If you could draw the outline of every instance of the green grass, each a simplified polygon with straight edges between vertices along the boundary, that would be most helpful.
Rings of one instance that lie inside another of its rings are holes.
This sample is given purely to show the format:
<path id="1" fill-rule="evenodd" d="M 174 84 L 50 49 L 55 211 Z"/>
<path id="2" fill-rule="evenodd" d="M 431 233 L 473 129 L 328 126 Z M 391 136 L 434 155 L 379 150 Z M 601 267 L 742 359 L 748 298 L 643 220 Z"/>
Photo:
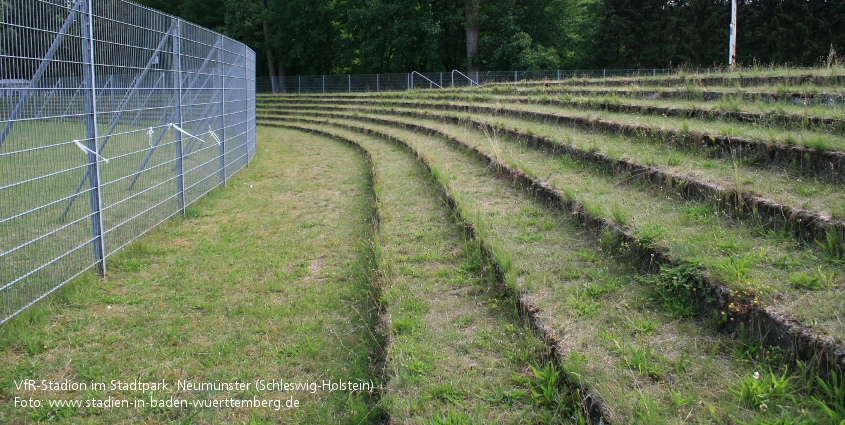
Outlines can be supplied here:
<path id="1" fill-rule="evenodd" d="M 761 195 L 780 203 L 838 216 L 845 198 L 845 193 L 836 186 L 812 178 L 796 176 L 788 170 L 768 169 L 746 162 L 739 162 L 737 169 L 730 158 L 715 158 L 707 151 L 684 149 L 648 140 L 641 142 L 622 136 L 591 133 L 565 127 L 521 119 L 497 116 L 474 115 L 472 119 L 522 131 L 527 134 L 529 129 L 538 135 L 548 137 L 557 142 L 575 146 L 587 151 L 598 151 L 629 159 L 637 163 L 655 166 L 668 171 L 690 176 L 697 179 L 715 183 L 725 187 L 736 187 L 737 181 L 746 192 Z M 433 120 L 445 113 L 427 110 Z M 367 111 L 378 114 L 378 109 L 372 108 Z M 406 111 L 409 109 L 397 109 L 397 111 Z M 737 172 L 741 178 L 737 180 Z"/>
<path id="2" fill-rule="evenodd" d="M 323 129 L 358 143 L 372 155 L 376 178 L 375 188 L 380 212 L 378 263 L 382 271 L 379 297 L 387 333 L 384 379 L 386 387 L 381 404 L 391 420 L 399 423 L 436 423 L 440 420 L 468 417 L 479 423 L 518 423 L 522 421 L 541 422 L 545 414 L 556 418 L 572 414 L 578 408 L 568 400 L 561 406 L 534 402 L 530 396 L 530 367 L 543 361 L 544 347 L 519 320 L 513 301 L 503 297 L 496 289 L 497 284 L 476 243 L 468 239 L 443 202 L 438 188 L 418 162 L 404 149 L 381 139 L 335 128 Z M 517 396 L 507 402 L 490 398 L 498 391 Z M 304 128 L 320 128 L 312 125 L 297 124 Z"/>
<path id="3" fill-rule="evenodd" d="M 682 393 L 681 400 L 690 397 L 696 399 L 694 413 L 722 422 L 734 414 L 749 419 L 757 416 L 764 418 L 779 412 L 736 411 L 728 406 L 736 403 L 727 390 L 728 383 L 754 371 L 750 365 L 720 355 L 721 350 L 733 344 L 706 324 L 661 314 L 658 325 L 649 327 L 652 333 L 629 330 L 631 321 L 655 321 L 647 288 L 636 280 L 636 271 L 626 258 L 601 249 L 592 235 L 579 229 L 566 218 L 544 208 L 525 208 L 535 202 L 507 183 L 491 178 L 492 171 L 438 139 L 388 127 L 364 124 L 400 138 L 418 149 L 437 170 L 439 179 L 461 203 L 462 216 L 471 221 L 504 261 L 506 281 L 534 301 L 549 323 L 566 340 L 567 360 L 560 365 L 567 374 L 611 403 L 613 414 L 620 423 L 649 420 L 667 422 L 680 421 L 690 410 L 663 408 L 672 404 L 672 394 Z M 668 377 L 671 386 L 657 384 L 655 366 Z M 520 236 L 527 231 L 544 235 L 538 240 L 526 240 Z M 534 227 L 548 221 L 561 223 L 553 228 Z M 643 370 L 624 366 L 634 360 L 643 364 Z M 804 407 L 812 404 L 805 395 L 798 404 Z M 590 263 L 572 263 L 584 258 L 592 259 Z M 654 360 L 651 370 L 643 360 Z M 510 147 L 503 147 L 503 155 L 508 156 Z M 637 400 L 650 400 L 647 406 Z M 594 255 L 584 255 L 588 249 Z M 624 350 L 617 349 L 624 342 Z"/>
<path id="4" fill-rule="evenodd" d="M 107 383 L 113 380 L 227 382 L 280 379 L 318 382 L 324 379 L 365 380 L 380 384 L 373 360 L 378 350 L 371 292 L 373 199 L 368 166 L 358 151 L 340 144 L 291 133 L 263 130 L 258 133 L 260 150 L 250 167 L 233 177 L 226 189 L 219 189 L 190 207 L 187 218 L 169 221 L 111 259 L 108 279 L 97 279 L 87 274 L 0 327 L 0 379 L 3 402 L 0 415 L 11 424 L 68 417 L 72 422 L 313 423 L 342 423 L 377 422 L 380 416 L 377 393 L 245 391 L 188 391 L 157 394 L 188 399 L 258 398 L 285 400 L 291 397 L 300 400 L 300 408 L 213 409 L 151 408 L 81 409 L 71 412 L 17 408 L 6 402 L 15 396 L 66 399 L 115 397 L 121 399 L 150 398 L 139 391 L 114 391 L 41 393 L 15 390 L 14 381 L 25 378 Z"/>
<path id="5" fill-rule="evenodd" d="M 754 141 L 806 146 L 817 149 L 845 151 L 845 136 L 827 133 L 820 135 L 812 129 L 783 130 L 780 126 L 772 126 L 753 124 L 745 124 L 730 120 L 698 120 L 688 121 L 678 118 L 649 115 L 640 115 L 603 111 L 584 110 L 580 108 L 507 102 L 496 100 L 481 102 L 468 100 L 462 101 L 451 101 L 447 103 L 456 106 L 481 106 L 520 111 L 547 113 L 591 119 L 601 118 L 610 121 L 631 125 L 642 125 L 658 129 L 663 128 L 679 132 L 685 129 L 697 133 L 710 135 L 742 137 Z M 435 109 L 445 102 L 439 101 L 424 100 L 418 101 Z M 380 100 L 387 103 L 406 101 L 410 99 L 401 99 Z M 350 101 L 355 101 L 355 99 L 344 99 Z"/>
<path id="6" fill-rule="evenodd" d="M 348 132 L 347 124 L 384 132 L 411 145 L 431 166 L 431 175 L 456 199 L 460 217 L 472 223 L 499 265 L 506 286 L 536 307 L 541 326 L 559 343 L 560 363 L 529 362 L 531 367 L 506 387 L 480 392 L 481 400 L 517 409 L 530 405 L 547 408 L 560 398 L 549 384 L 564 376 L 606 401 L 612 423 L 709 423 L 807 423 L 823 417 L 838 422 L 837 384 L 816 385 L 815 371 L 802 371 L 786 354 L 766 345 L 740 328 L 737 333 L 726 333 L 732 314 L 752 306 L 771 306 L 841 342 L 842 281 L 841 234 L 806 243 L 796 240 L 788 229 L 767 230 L 753 214 L 740 214 L 712 202 L 693 202 L 635 180 L 607 174 L 594 166 L 531 149 L 499 132 L 446 124 L 434 119 L 398 115 L 414 109 L 439 116 L 467 117 L 608 154 L 762 195 L 788 204 L 836 216 L 840 205 L 838 183 L 823 183 L 793 175 L 791 170 L 767 169 L 763 165 L 712 156 L 712 152 L 670 148 L 648 137 L 621 138 L 498 115 L 485 116 L 391 105 L 390 101 L 412 100 L 433 105 L 447 101 L 451 93 L 415 92 L 412 97 L 402 93 L 327 97 L 324 101 L 290 104 L 275 118 L 299 125 Z M 496 178 L 495 166 L 486 165 L 437 136 L 410 131 L 408 125 L 422 125 L 458 139 L 534 179 L 556 188 L 565 199 L 583 204 L 586 210 L 623 228 L 632 238 L 627 246 L 612 232 L 596 233 L 583 229 L 577 221 L 531 198 L 512 183 Z M 443 403 L 427 423 L 484 423 L 489 410 L 457 382 L 420 379 L 421 394 L 408 396 L 422 412 L 432 402 Z M 837 139 L 808 126 L 803 134 L 783 132 L 768 123 L 756 127 L 689 119 L 665 120 L 622 114 L 619 122 L 642 122 L 693 134 L 709 124 L 728 134 L 758 131 L 759 138 L 831 149 Z M 432 297 L 399 298 L 394 337 L 425 339 L 430 329 L 424 316 L 433 310 Z M 737 301 L 724 311 L 701 311 L 702 277 L 725 281 Z M 662 248 L 681 265 L 644 274 L 635 252 L 654 247 Z M 437 374 L 436 360 L 412 345 L 400 366 L 421 377 Z M 535 109 L 535 105 L 509 103 L 482 90 L 460 91 L 464 102 L 479 102 L 497 107 Z M 387 266 L 395 275 L 428 282 L 420 268 Z M 343 107 L 333 113 L 355 110 L 342 116 L 319 115 L 321 105 Z M 464 328 L 473 324 L 471 315 L 461 314 L 451 324 Z M 745 110 L 747 101 L 723 103 L 724 109 Z M 350 105 L 341 100 L 373 98 L 372 105 Z M 549 92 L 535 86 L 530 95 L 544 101 Z M 392 125 L 371 124 L 370 117 L 392 121 Z M 544 412 L 533 422 L 548 422 Z M 692 84 L 686 91 L 705 90 Z M 263 115 L 275 107 L 267 103 Z"/>

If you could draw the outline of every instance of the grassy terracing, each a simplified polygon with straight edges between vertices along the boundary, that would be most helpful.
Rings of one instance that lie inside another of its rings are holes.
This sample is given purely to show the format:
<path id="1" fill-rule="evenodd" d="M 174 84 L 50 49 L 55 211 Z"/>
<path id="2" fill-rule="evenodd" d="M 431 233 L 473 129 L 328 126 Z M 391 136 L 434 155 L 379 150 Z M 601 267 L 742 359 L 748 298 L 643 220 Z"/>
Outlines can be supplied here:
<path id="1" fill-rule="evenodd" d="M 490 98 L 484 88 L 453 93 L 425 92 L 343 95 L 261 97 L 259 122 L 342 133 L 348 137 L 379 138 L 414 151 L 454 202 L 459 219 L 471 224 L 515 297 L 528 307 L 535 329 L 555 352 L 554 361 L 588 402 L 583 417 L 613 423 L 839 423 L 845 416 L 840 399 L 842 382 L 845 297 L 843 289 L 843 212 L 841 163 L 830 164 L 831 173 L 809 164 L 816 154 L 836 159 L 843 155 L 837 130 L 809 127 L 797 130 L 775 120 L 696 119 L 605 112 L 549 102 L 542 90 L 523 85 L 520 97 Z M 835 117 L 834 106 L 804 110 L 808 116 Z M 737 152 L 754 144 L 770 154 Z M 701 147 L 689 142 L 703 137 L 710 140 Z M 820 91 L 840 90 L 834 85 Z"/>
<path id="2" fill-rule="evenodd" d="M 394 423 L 555 423 L 568 421 L 578 416 L 578 410 L 572 407 L 577 397 L 567 390 L 561 392 L 557 378 L 541 374 L 547 365 L 542 344 L 520 322 L 513 302 L 498 291 L 495 277 L 482 256 L 479 245 L 466 237 L 462 228 L 451 219 L 451 214 L 440 193 L 425 170 L 406 149 L 378 138 L 342 129 L 302 124 L 295 127 L 362 146 L 370 155 L 374 164 L 375 186 L 379 216 L 379 237 L 375 242 L 380 275 L 378 286 L 384 332 L 386 336 L 384 373 L 385 385 L 381 400 L 383 409 Z M 539 385 L 551 385 L 549 393 L 538 396 L 533 394 Z"/>
<path id="3" fill-rule="evenodd" d="M 617 109 L 600 107 L 609 100 L 587 94 L 575 101 L 549 92 L 624 85 L 624 79 L 510 84 L 461 90 L 342 95 L 259 97 L 259 149 L 255 161 L 224 188 L 190 206 L 185 219 L 174 220 L 110 258 L 108 279 L 85 275 L 0 328 L 0 422 L 63 421 L 69 423 L 385 423 L 408 424 L 566 423 L 621 424 L 700 423 L 751 424 L 841 424 L 845 417 L 845 325 L 845 252 L 844 141 L 838 128 L 795 125 L 763 113 L 735 116 L 664 115 L 642 107 L 720 110 L 716 103 L 700 100 L 685 107 L 656 100 L 616 99 Z M 260 379 L 311 382 L 338 380 L 372 383 L 372 391 L 181 390 L 147 393 L 131 390 L 81 390 L 50 393 L 16 388 L 21 379 L 80 382 L 125 381 L 255 382 Z M 281 400 L 280 410 L 269 407 L 21 407 L 12 402 L 17 397 L 75 400 L 174 398 L 178 400 Z M 817 93 L 837 93 L 841 80 L 824 77 L 787 80 L 729 75 L 751 92 L 772 84 L 815 86 Z M 838 105 L 805 107 L 807 119 L 836 117 Z M 635 83 L 669 91 L 678 81 L 643 77 Z M 731 81 L 684 76 L 703 91 Z M 788 115 L 796 106 L 772 103 L 774 114 Z M 288 409 L 283 401 L 296 398 L 301 405 Z"/>

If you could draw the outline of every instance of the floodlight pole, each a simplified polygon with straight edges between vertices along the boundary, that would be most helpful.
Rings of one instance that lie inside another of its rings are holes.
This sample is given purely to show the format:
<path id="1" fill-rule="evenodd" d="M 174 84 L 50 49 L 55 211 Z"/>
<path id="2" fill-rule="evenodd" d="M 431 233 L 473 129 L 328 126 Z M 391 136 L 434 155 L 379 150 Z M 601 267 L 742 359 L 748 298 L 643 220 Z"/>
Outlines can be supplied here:
<path id="1" fill-rule="evenodd" d="M 730 41 L 729 42 L 729 65 L 731 69 L 735 68 L 736 64 L 736 48 L 737 26 L 737 0 L 732 0 L 731 11 Z"/>

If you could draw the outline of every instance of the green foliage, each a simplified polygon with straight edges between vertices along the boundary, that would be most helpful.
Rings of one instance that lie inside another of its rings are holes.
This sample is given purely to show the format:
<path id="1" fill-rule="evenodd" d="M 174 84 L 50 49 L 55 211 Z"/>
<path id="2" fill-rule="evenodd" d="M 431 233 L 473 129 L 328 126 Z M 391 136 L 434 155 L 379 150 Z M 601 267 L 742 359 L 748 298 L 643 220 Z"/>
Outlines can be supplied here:
<path id="1" fill-rule="evenodd" d="M 467 413 L 449 408 L 449 409 L 435 416 L 430 423 L 432 425 L 464 425 L 477 424 L 481 423 L 477 419 L 473 418 Z"/>
<path id="2" fill-rule="evenodd" d="M 845 424 L 845 380 L 838 376 L 836 372 L 831 372 L 830 383 L 826 382 L 820 378 L 816 377 L 817 382 L 816 395 L 811 397 L 812 402 L 823 411 L 831 423 L 840 425 Z"/>
<path id="3" fill-rule="evenodd" d="M 484 399 L 499 406 L 507 407 L 512 406 L 518 403 L 520 399 L 521 399 L 527 395 L 527 391 L 522 389 L 514 389 L 512 390 L 501 387 L 496 387 L 493 393 L 484 395 Z"/>
<path id="4" fill-rule="evenodd" d="M 837 231 L 833 230 L 826 233 L 824 240 L 817 241 L 818 246 L 820 247 L 825 258 L 826 259 L 833 262 L 845 262 L 845 243 L 842 236 Z"/>
<path id="5" fill-rule="evenodd" d="M 616 202 L 611 205 L 611 217 L 614 222 L 622 227 L 628 223 L 628 216 L 629 214 L 626 208 L 621 205 L 623 204 Z"/>
<path id="6" fill-rule="evenodd" d="M 763 374 L 756 372 L 751 376 L 745 376 L 741 378 L 738 384 L 730 388 L 731 393 L 737 397 L 739 401 L 749 407 L 757 409 L 761 408 L 766 409 L 771 406 L 781 403 L 794 402 L 793 391 L 790 382 L 794 377 L 788 376 L 788 372 L 785 368 L 783 374 L 778 376 L 772 371 Z"/>
<path id="7" fill-rule="evenodd" d="M 714 108 L 715 109 L 728 112 L 737 112 L 741 111 L 740 105 L 740 101 L 737 97 L 733 96 L 724 96 L 715 103 Z"/>
<path id="8" fill-rule="evenodd" d="M 634 331 L 648 335 L 653 334 L 660 325 L 658 322 L 651 320 L 643 318 L 637 318 L 629 322 L 630 326 Z"/>
<path id="9" fill-rule="evenodd" d="M 531 369 L 534 375 L 532 382 L 531 393 L 534 404 L 540 407 L 545 407 L 555 409 L 558 405 L 559 400 L 558 387 L 558 382 L 560 375 L 560 371 L 552 362 L 548 362 L 541 368 L 531 365 Z"/>
<path id="10" fill-rule="evenodd" d="M 832 288 L 836 283 L 836 277 L 835 272 L 825 272 L 819 267 L 816 273 L 812 273 L 802 272 L 794 274 L 789 277 L 790 282 L 794 284 L 796 288 L 808 290 L 819 290 Z"/>
<path id="11" fill-rule="evenodd" d="M 592 316 L 601 310 L 601 304 L 600 304 L 594 300 L 589 291 L 585 290 L 577 290 L 574 294 L 570 295 L 567 302 L 568 306 L 576 311 L 578 315 L 585 316 Z"/>
<path id="12" fill-rule="evenodd" d="M 649 248 L 654 246 L 658 240 L 660 240 L 667 233 L 664 227 L 655 223 L 647 223 L 635 229 L 634 235 L 636 244 L 641 248 Z"/>
<path id="13" fill-rule="evenodd" d="M 623 357 L 626 363 L 630 368 L 638 371 L 642 374 L 656 380 L 661 378 L 666 373 L 665 360 L 661 357 L 650 347 L 625 350 Z"/>
<path id="14" fill-rule="evenodd" d="M 668 315 L 672 317 L 689 317 L 695 315 L 698 311 L 697 297 L 704 295 L 704 284 L 699 271 L 695 265 L 687 263 L 682 263 L 673 267 L 662 267 L 657 273 L 641 277 L 644 283 L 654 289 L 653 299 L 661 305 Z"/>
<path id="15" fill-rule="evenodd" d="M 711 37 L 703 29 L 718 28 L 729 19 L 729 9 L 719 0 L 693 0 L 675 3 L 653 0 L 632 3 L 619 0 L 543 0 L 476 2 L 476 14 L 466 17 L 465 2 L 434 1 L 424 2 L 403 0 L 322 2 L 314 0 L 274 0 L 256 1 L 234 0 L 139 0 L 141 3 L 224 33 L 247 44 L 256 51 L 260 75 L 266 75 L 267 64 L 264 22 L 277 65 L 286 75 L 354 72 L 358 73 L 463 70 L 467 69 L 466 27 L 477 28 L 480 44 L 478 53 L 470 60 L 473 65 L 486 70 L 514 70 L 666 67 L 676 63 L 707 67 L 724 62 L 724 48 L 719 37 Z M 842 49 L 843 39 L 838 31 L 810 31 L 814 28 L 841 28 L 845 19 L 845 5 L 841 2 L 760 2 L 743 10 L 739 38 L 744 41 L 738 59 L 740 63 L 752 63 L 752 57 L 764 62 L 811 65 L 830 54 L 832 45 Z M 759 28 L 769 28 L 762 37 Z M 831 76 L 838 68 L 831 66 Z"/>

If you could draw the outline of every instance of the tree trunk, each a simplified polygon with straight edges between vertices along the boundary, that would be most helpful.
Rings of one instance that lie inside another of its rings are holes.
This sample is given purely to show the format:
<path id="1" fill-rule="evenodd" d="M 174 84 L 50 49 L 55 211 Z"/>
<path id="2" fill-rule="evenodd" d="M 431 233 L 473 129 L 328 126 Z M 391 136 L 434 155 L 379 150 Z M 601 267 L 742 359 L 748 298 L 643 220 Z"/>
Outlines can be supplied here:
<path id="1" fill-rule="evenodd" d="M 278 76 L 279 86 L 280 92 L 287 92 L 286 87 L 286 71 L 284 65 L 280 59 L 278 62 Z"/>
<path id="2" fill-rule="evenodd" d="M 277 80 L 277 75 L 275 65 L 276 61 L 274 52 L 271 43 L 268 19 L 268 0 L 262 0 L 262 21 L 268 68 L 271 84 L 271 89 L 273 93 L 278 93 Z"/>
<path id="3" fill-rule="evenodd" d="M 480 67 L 478 60 L 480 33 L 479 12 L 479 0 L 465 0 L 466 37 L 467 59 L 467 74 L 480 71 Z"/>

